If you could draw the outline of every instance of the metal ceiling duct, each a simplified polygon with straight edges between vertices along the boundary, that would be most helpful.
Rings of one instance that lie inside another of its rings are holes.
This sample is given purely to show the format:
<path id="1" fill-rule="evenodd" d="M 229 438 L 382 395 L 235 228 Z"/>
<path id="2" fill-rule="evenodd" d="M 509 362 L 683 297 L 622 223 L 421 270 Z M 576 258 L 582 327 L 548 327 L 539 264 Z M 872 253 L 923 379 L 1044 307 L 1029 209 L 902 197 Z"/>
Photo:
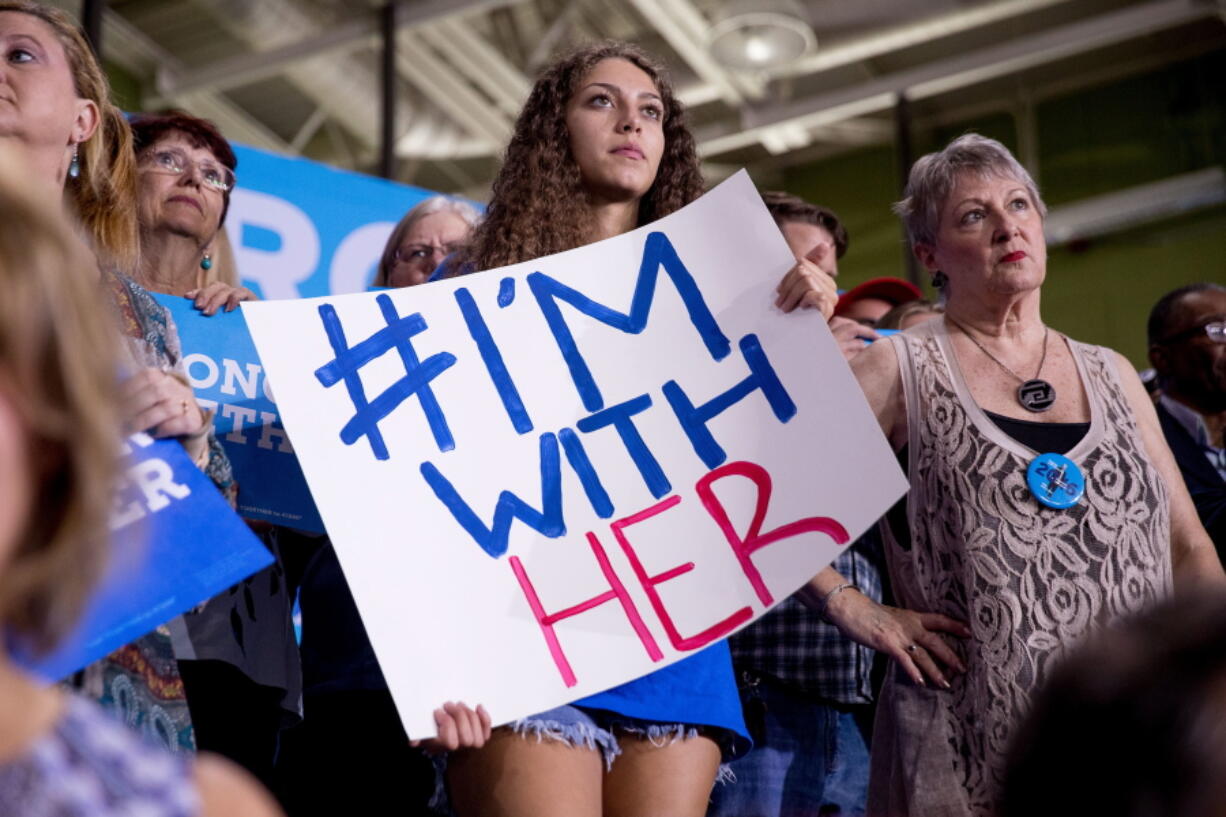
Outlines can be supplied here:
<path id="1" fill-rule="evenodd" d="M 289 64 L 282 75 L 373 151 L 378 146 L 379 78 L 372 69 L 353 57 L 333 53 Z M 200 7 L 208 11 L 223 28 L 255 50 L 269 50 L 316 37 L 326 31 L 333 21 L 291 0 L 192 0 Z M 410 109 L 406 105 L 397 118 L 397 154 L 407 158 L 443 160 L 489 156 L 497 149 L 482 139 L 472 137 L 432 107 L 420 106 Z"/>

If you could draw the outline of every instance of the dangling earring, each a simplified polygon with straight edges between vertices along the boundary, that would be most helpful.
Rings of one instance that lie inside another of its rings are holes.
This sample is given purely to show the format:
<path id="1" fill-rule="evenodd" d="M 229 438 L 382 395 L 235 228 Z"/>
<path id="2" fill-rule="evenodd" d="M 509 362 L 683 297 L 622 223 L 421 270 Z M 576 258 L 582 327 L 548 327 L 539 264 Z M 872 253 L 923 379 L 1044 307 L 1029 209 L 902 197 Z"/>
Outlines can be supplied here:
<path id="1" fill-rule="evenodd" d="M 74 143 L 72 151 L 72 155 L 67 174 L 69 178 L 75 179 L 80 176 L 80 169 L 79 146 Z"/>
<path id="2" fill-rule="evenodd" d="M 932 285 L 938 289 L 943 289 L 948 283 L 948 278 L 943 271 L 937 270 L 932 277 Z"/>
<path id="3" fill-rule="evenodd" d="M 200 268 L 206 271 L 210 270 L 213 264 L 210 252 L 206 251 L 203 256 L 200 262 Z"/>

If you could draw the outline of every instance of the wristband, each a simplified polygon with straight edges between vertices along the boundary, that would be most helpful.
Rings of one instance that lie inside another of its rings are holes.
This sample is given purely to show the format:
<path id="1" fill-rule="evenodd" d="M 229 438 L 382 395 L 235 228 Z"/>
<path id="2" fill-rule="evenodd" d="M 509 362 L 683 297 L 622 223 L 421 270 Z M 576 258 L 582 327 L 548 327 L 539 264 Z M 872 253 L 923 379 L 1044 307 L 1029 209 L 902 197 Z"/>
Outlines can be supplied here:
<path id="1" fill-rule="evenodd" d="M 863 591 L 856 585 L 852 583 L 843 583 L 838 585 L 823 596 L 818 612 L 819 617 L 831 624 L 826 612 L 829 604 L 834 596 L 846 589 L 851 589 L 863 593 Z"/>

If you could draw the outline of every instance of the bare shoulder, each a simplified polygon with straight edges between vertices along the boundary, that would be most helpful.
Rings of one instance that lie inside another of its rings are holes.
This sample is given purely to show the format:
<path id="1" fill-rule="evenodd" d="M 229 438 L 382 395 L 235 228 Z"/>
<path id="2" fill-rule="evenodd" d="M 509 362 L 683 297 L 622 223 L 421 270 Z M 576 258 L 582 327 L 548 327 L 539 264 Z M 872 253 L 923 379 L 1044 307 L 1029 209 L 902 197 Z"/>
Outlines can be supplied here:
<path id="1" fill-rule="evenodd" d="M 201 817 L 284 817 L 283 813 L 271 795 L 246 771 L 222 757 L 206 753 L 198 756 L 194 765 L 194 776 L 202 806 Z"/>
<path id="2" fill-rule="evenodd" d="M 892 342 L 881 340 L 873 343 L 851 360 L 851 368 L 883 431 L 890 440 L 894 448 L 898 449 L 905 440 L 905 426 L 906 412 L 897 352 Z"/>
<path id="3" fill-rule="evenodd" d="M 1125 395 L 1134 411 L 1141 417 L 1147 419 L 1154 415 L 1153 403 L 1134 366 L 1124 355 L 1114 350 L 1107 350 L 1117 370 Z"/>

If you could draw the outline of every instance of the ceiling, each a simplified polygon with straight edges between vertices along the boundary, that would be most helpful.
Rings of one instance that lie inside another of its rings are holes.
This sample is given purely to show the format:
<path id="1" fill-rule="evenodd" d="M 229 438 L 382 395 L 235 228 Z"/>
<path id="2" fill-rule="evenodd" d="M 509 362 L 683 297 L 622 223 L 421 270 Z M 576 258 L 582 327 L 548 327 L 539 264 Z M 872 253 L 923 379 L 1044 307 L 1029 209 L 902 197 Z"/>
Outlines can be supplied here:
<path id="1" fill-rule="evenodd" d="M 1226 0 L 802 0 L 819 42 L 816 50 L 788 66 L 752 74 L 728 70 L 710 57 L 704 38 L 722 0 L 403 0 L 397 10 L 395 138 L 398 180 L 483 199 L 534 74 L 553 54 L 578 42 L 604 38 L 632 40 L 664 59 L 690 115 L 709 178 L 719 178 L 744 165 L 764 179 L 789 166 L 894 139 L 897 95 L 905 92 L 915 121 L 930 126 L 996 111 L 1024 112 L 1037 101 L 1226 46 Z M 102 33 L 103 54 L 140 82 L 145 108 L 176 106 L 215 120 L 230 139 L 372 173 L 378 164 L 381 127 L 381 3 L 365 0 L 110 0 Z M 80 0 L 56 0 L 55 4 L 78 12 Z"/>

